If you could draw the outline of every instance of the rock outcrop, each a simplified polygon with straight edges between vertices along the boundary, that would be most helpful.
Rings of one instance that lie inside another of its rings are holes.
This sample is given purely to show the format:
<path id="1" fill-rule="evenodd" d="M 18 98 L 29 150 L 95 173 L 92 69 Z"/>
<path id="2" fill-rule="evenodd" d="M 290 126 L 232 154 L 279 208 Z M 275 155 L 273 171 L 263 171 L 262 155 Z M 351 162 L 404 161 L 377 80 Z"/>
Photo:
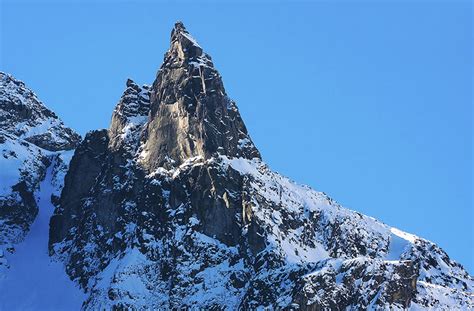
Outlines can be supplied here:
<path id="1" fill-rule="evenodd" d="M 235 104 L 226 94 L 221 78 L 210 58 L 179 22 L 172 31 L 170 48 L 152 86 L 139 86 L 130 80 L 113 114 L 109 129 L 90 132 L 75 151 L 50 228 L 50 253 L 65 263 L 67 272 L 88 294 L 84 309 L 236 309 L 251 310 L 259 308 L 317 310 L 434 308 L 439 309 L 474 309 L 473 279 L 461 266 L 450 259 L 445 252 L 431 242 L 388 226 L 374 219 L 344 208 L 322 193 L 296 184 L 269 169 L 249 136 Z"/>

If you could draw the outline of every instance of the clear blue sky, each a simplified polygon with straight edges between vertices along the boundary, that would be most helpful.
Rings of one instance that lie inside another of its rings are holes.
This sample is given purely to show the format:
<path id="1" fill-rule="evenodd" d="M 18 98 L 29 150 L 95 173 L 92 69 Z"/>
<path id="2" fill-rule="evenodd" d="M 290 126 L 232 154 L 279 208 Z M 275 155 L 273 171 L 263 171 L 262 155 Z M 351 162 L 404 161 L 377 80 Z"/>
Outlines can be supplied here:
<path id="1" fill-rule="evenodd" d="M 345 206 L 377 218 L 391 225 L 434 241 L 474 273 L 474 246 L 472 178 L 473 113 L 472 108 L 472 8 L 469 2 L 449 1 L 430 1 L 360 2 L 352 1 L 284 3 L 268 1 L 256 4 L 249 2 L 220 4 L 216 1 L 196 4 L 147 1 L 139 2 L 94 2 L 48 1 L 1 0 L 1 69 L 23 80 L 69 125 L 83 134 L 88 130 L 107 127 L 112 111 L 124 88 L 128 76 L 140 83 L 152 83 L 169 43 L 169 35 L 175 20 L 182 20 L 193 35 L 211 56 L 222 75 L 228 94 L 236 100 L 253 139 L 272 168 L 295 180 L 325 192 Z"/>

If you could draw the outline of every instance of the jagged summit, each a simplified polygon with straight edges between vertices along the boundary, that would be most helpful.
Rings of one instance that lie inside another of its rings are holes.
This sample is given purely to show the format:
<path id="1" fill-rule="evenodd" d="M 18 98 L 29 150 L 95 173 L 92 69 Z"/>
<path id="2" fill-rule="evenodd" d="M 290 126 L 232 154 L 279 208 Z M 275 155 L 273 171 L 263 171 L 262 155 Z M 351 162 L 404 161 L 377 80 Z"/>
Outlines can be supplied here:
<path id="1" fill-rule="evenodd" d="M 149 95 L 150 86 L 146 85 L 140 86 L 131 79 L 127 79 L 126 83 L 126 87 L 120 98 L 120 99 L 115 108 L 112 115 L 112 120 L 110 128 L 113 128 L 114 118 L 118 117 L 124 121 L 128 120 L 135 117 L 147 117 L 149 113 L 150 108 L 149 99 L 150 93 Z"/>
<path id="2" fill-rule="evenodd" d="M 126 82 L 126 87 L 129 88 L 127 87 L 131 87 L 136 88 L 134 87 L 138 86 L 132 79 L 128 78 Z"/>
<path id="3" fill-rule="evenodd" d="M 164 61 L 151 87 L 145 86 L 141 87 L 129 78 L 126 83 L 126 88 L 114 111 L 108 134 L 112 150 L 124 145 L 134 145 L 130 152 L 139 151 L 140 165 L 150 172 L 164 166 L 178 166 L 189 158 L 200 157 L 205 159 L 218 155 L 237 156 L 249 159 L 260 158 L 260 154 L 249 136 L 235 104 L 226 94 L 221 76 L 215 68 L 210 56 L 206 54 L 196 41 L 189 33 L 181 22 L 177 22 L 171 33 L 170 49 L 165 53 Z M 133 142 L 129 139 L 133 136 Z"/>
<path id="4" fill-rule="evenodd" d="M 203 52 L 202 48 L 186 29 L 184 25 L 181 21 L 177 21 L 171 33 L 171 44 L 170 51 L 179 53 L 179 54 L 183 59 L 202 56 Z"/>
<path id="5" fill-rule="evenodd" d="M 144 134 L 146 142 L 143 149 L 143 164 L 147 169 L 152 170 L 167 164 L 171 160 L 178 165 L 189 158 L 198 156 L 208 158 L 218 154 L 231 156 L 243 157 L 248 159 L 260 158 L 260 154 L 253 143 L 242 120 L 239 112 L 235 104 L 226 94 L 221 76 L 215 68 L 210 58 L 187 31 L 182 23 L 178 22 L 172 32 L 170 49 L 165 55 L 164 61 L 152 86 L 150 98 L 150 118 Z"/>
<path id="6" fill-rule="evenodd" d="M 126 88 L 114 110 L 108 133 L 109 135 L 111 148 L 115 149 L 121 146 L 125 147 L 131 143 L 135 145 L 134 150 L 139 142 L 137 138 L 143 125 L 148 119 L 150 108 L 150 87 L 146 85 L 140 86 L 130 79 L 127 79 L 126 84 Z"/>
<path id="7" fill-rule="evenodd" d="M 202 66 L 207 67 L 214 67 L 211 56 L 204 52 L 203 48 L 199 45 L 197 41 L 187 30 L 182 22 L 177 21 L 171 33 L 170 42 L 170 46 L 164 57 L 164 64 L 168 64 L 168 67 L 188 67 L 191 65 L 198 68 Z"/>

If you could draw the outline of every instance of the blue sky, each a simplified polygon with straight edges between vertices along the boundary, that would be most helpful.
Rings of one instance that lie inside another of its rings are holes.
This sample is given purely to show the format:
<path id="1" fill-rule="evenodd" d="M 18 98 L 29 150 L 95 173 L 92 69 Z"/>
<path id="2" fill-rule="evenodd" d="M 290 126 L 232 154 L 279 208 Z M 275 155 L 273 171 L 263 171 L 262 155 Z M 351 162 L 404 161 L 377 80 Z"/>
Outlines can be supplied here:
<path id="1" fill-rule="evenodd" d="M 19 1 L 1 0 L 0 23 L 0 70 L 8 72 L 25 81 L 67 124 L 83 134 L 88 130 L 107 127 L 114 107 L 124 89 L 128 76 L 139 83 L 152 83 L 169 43 L 169 35 L 175 20 L 182 20 L 193 35 L 211 56 L 222 75 L 228 93 L 237 103 L 253 139 L 272 168 L 293 179 L 327 193 L 343 205 L 435 242 L 474 273 L 474 246 L 472 178 L 472 117 L 472 8 L 469 2 L 453 1 L 397 1 L 363 2 L 351 1 L 286 3 L 269 1 L 257 3 L 179 2 L 133 2 Z"/>

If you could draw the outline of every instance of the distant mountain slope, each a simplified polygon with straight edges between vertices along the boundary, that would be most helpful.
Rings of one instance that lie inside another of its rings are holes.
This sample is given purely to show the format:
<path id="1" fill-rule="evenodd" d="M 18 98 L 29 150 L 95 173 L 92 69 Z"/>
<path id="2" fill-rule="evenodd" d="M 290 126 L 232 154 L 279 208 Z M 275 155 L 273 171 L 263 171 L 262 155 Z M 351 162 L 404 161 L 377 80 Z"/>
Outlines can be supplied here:
<path id="1" fill-rule="evenodd" d="M 52 151 L 67 150 L 74 149 L 77 144 L 80 140 L 80 136 L 72 130 L 64 125 L 54 112 L 48 109 L 24 83 L 15 79 L 10 75 L 0 72 L 0 131 L 13 135 L 46 150 Z"/>
<path id="2" fill-rule="evenodd" d="M 56 164 L 52 170 L 54 186 L 58 195 L 62 186 L 63 179 L 69 160 L 68 153 L 72 156 L 71 150 L 80 142 L 80 136 L 64 125 L 62 121 L 50 110 L 43 105 L 32 91 L 26 87 L 24 83 L 15 79 L 10 75 L 0 72 L 0 280 L 10 265 L 8 259 L 15 251 L 16 245 L 24 240 L 29 231 L 31 224 L 35 221 L 39 208 L 37 194 L 40 184 L 45 178 L 47 169 L 52 163 Z"/>
<path id="3" fill-rule="evenodd" d="M 65 263 L 68 275 L 79 282 L 88 295 L 83 308 L 90 310 L 105 309 L 291 309 L 314 310 L 400 310 L 404 309 L 467 310 L 474 308 L 474 281 L 470 275 L 441 249 L 431 242 L 388 226 L 372 218 L 341 207 L 326 195 L 295 183 L 268 169 L 248 134 L 235 103 L 227 96 L 221 78 L 210 58 L 181 24 L 177 23 L 172 31 L 170 48 L 152 86 L 139 86 L 130 80 L 113 114 L 109 129 L 90 132 L 75 151 L 57 207 L 51 220 L 50 253 Z"/>

